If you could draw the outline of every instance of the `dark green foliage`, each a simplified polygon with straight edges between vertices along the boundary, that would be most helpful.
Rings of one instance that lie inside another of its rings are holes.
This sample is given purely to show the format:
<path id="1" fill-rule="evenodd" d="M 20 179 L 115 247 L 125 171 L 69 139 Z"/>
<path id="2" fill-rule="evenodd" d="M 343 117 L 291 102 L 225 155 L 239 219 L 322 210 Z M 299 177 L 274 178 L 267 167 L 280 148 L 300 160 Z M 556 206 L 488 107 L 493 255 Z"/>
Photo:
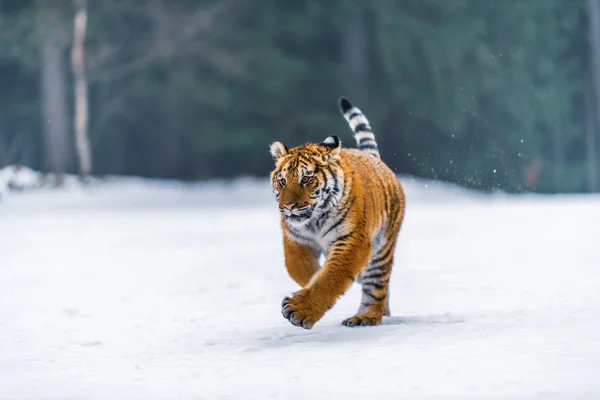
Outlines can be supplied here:
<path id="1" fill-rule="evenodd" d="M 108 0 L 89 3 L 90 29 L 87 42 L 91 111 L 91 131 L 96 173 L 129 174 L 190 179 L 247 175 L 266 175 L 272 165 L 267 146 L 276 138 L 291 146 L 337 134 L 346 146 L 355 146 L 350 131 L 337 110 L 337 97 L 345 94 L 364 110 L 374 126 L 383 159 L 398 172 L 452 181 L 485 190 L 500 188 L 511 191 L 534 190 L 548 192 L 585 190 L 585 158 L 583 88 L 587 81 L 587 55 L 585 5 L 584 0 L 385 0 L 369 2 L 300 0 L 289 2 L 271 0 L 243 1 L 146 1 Z M 0 70 L 4 81 L 0 101 L 0 147 L 18 134 L 29 134 L 21 152 L 34 167 L 43 167 L 42 155 L 30 150 L 40 148 L 37 57 L 35 27 L 35 1 L 3 0 L 2 7 Z M 536 160 L 541 160 L 540 174 L 528 188 L 524 176 Z M 211 25 L 202 29 L 202 11 L 215 12 Z M 61 12 L 69 14 L 72 8 L 64 1 Z"/>

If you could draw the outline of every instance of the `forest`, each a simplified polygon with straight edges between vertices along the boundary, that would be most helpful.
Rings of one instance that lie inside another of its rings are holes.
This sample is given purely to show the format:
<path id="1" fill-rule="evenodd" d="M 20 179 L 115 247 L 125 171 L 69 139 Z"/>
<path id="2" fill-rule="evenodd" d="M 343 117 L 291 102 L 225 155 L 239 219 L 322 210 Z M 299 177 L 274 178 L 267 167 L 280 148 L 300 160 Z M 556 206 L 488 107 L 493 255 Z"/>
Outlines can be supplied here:
<path id="1" fill-rule="evenodd" d="M 276 138 L 292 146 L 338 134 L 345 146 L 355 146 L 351 133 L 336 107 L 339 95 L 348 97 L 367 114 L 377 136 L 382 157 L 397 173 L 452 182 L 481 190 L 553 193 L 600 191 L 600 127 L 598 119 L 600 14 L 599 0 L 380 0 L 371 1 L 313 0 L 278 1 L 270 0 L 0 0 L 0 165 L 21 164 L 54 174 L 128 175 L 195 180 L 249 176 L 266 177 L 273 164 L 267 149 Z"/>

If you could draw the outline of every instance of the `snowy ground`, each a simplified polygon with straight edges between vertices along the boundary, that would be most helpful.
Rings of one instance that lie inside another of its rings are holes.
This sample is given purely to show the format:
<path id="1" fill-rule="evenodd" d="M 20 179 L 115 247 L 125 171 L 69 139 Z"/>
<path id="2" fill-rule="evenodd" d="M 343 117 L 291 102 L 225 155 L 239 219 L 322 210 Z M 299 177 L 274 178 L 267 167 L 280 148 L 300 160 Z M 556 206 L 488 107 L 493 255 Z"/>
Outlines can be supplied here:
<path id="1" fill-rule="evenodd" d="M 83 189 L 5 195 L 0 201 L 0 399 L 170 399 L 423 398 L 537 398 L 600 398 L 600 197 L 480 196 L 452 187 L 405 179 L 409 208 L 401 236 L 391 287 L 392 316 L 381 327 L 348 329 L 339 323 L 354 313 L 359 303 L 359 287 L 354 287 L 310 332 L 290 325 L 280 314 L 281 298 L 297 288 L 284 271 L 276 208 L 266 181 L 242 181 L 229 186 L 221 184 L 195 185 L 123 179 Z"/>

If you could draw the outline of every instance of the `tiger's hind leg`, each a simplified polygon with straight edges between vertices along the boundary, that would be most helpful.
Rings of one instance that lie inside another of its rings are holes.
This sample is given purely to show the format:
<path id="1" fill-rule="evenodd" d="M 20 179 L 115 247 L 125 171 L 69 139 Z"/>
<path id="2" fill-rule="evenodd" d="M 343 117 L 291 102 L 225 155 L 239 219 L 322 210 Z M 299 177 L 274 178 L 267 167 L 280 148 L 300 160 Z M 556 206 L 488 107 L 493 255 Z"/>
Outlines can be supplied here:
<path id="1" fill-rule="evenodd" d="M 362 288 L 362 295 L 361 304 L 356 315 L 345 320 L 342 324 L 349 327 L 362 326 L 372 326 L 381 324 L 383 315 L 390 316 L 389 301 L 389 280 L 391 276 L 395 244 L 393 241 L 383 248 L 369 264 L 361 274 L 360 281 Z"/>

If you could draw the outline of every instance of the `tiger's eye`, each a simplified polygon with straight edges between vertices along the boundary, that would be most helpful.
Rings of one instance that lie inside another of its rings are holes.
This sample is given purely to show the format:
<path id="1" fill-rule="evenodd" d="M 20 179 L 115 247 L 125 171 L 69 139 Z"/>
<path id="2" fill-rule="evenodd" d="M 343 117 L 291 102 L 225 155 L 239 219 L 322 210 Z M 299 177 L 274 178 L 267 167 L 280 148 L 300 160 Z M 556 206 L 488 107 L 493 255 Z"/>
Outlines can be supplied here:
<path id="1" fill-rule="evenodd" d="M 306 176 L 304 176 L 301 181 L 302 184 L 308 184 L 312 179 L 312 177 Z"/>

